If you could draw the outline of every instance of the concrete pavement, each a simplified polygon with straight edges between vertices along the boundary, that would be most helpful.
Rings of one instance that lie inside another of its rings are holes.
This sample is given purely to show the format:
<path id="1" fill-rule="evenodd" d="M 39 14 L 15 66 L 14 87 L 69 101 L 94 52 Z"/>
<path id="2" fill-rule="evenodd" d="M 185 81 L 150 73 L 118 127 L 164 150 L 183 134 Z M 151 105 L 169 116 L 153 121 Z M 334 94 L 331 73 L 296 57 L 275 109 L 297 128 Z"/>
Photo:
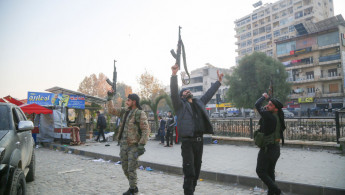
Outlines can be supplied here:
<path id="1" fill-rule="evenodd" d="M 277 163 L 276 170 L 276 179 L 278 184 L 284 192 L 289 192 L 299 194 L 345 194 L 345 156 L 341 155 L 339 151 L 335 150 L 313 149 L 307 147 L 293 148 L 284 146 L 281 150 L 281 155 Z M 200 178 L 227 183 L 234 183 L 248 186 L 253 188 L 257 186 L 265 189 L 265 185 L 258 178 L 255 171 L 258 148 L 254 146 L 243 145 L 239 146 L 224 144 L 209 144 L 204 146 L 203 160 Z M 150 140 L 145 147 L 146 151 L 144 155 L 140 157 L 140 165 L 148 166 L 155 170 L 178 174 L 182 174 L 182 161 L 180 144 L 172 147 L 163 147 L 158 141 Z M 70 151 L 73 153 L 108 160 L 116 161 L 120 160 L 119 155 L 119 147 L 116 142 L 99 143 L 91 141 L 79 146 L 72 146 L 56 144 L 44 144 L 45 147 L 66 151 Z"/>

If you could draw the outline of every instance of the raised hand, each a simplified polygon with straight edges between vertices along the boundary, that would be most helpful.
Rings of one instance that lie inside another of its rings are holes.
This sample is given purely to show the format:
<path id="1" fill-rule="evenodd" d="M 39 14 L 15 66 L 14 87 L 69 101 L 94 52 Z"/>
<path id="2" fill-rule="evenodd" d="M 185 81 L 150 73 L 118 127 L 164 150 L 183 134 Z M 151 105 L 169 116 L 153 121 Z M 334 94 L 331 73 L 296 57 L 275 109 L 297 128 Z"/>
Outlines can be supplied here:
<path id="1" fill-rule="evenodd" d="M 222 82 L 222 79 L 224 75 L 223 73 L 219 73 L 219 70 L 217 70 L 218 81 L 221 82 Z"/>
<path id="2" fill-rule="evenodd" d="M 179 69 L 179 66 L 176 64 L 171 67 L 172 73 L 172 74 L 174 77 L 177 73 Z"/>

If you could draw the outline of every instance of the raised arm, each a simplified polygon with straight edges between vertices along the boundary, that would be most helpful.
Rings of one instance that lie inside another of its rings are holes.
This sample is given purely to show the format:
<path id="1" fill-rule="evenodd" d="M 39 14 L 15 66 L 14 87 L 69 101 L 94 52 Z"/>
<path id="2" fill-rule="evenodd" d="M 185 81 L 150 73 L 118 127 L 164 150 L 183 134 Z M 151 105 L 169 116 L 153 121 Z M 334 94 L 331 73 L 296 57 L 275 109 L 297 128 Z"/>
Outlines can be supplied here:
<path id="1" fill-rule="evenodd" d="M 181 98 L 180 98 L 178 90 L 177 73 L 179 69 L 178 65 L 176 63 L 175 65 L 171 67 L 172 71 L 172 74 L 170 83 L 171 95 L 172 102 L 175 112 L 177 112 L 181 106 L 182 102 L 181 103 Z"/>

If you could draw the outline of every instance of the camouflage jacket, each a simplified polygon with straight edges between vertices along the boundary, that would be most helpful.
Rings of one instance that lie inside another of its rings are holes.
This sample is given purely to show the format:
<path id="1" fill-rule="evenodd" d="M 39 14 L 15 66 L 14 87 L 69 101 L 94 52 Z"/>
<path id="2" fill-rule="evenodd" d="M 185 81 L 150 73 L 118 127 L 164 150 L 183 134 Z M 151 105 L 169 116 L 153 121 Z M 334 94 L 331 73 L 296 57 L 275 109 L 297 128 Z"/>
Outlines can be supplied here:
<path id="1" fill-rule="evenodd" d="M 140 116 L 140 121 L 138 126 L 135 122 L 136 122 L 135 116 L 138 111 L 138 109 L 133 110 L 132 114 L 128 116 L 130 118 L 127 118 L 128 123 L 125 123 L 124 119 L 125 115 L 125 113 L 130 110 L 127 108 L 112 108 L 114 109 L 109 109 L 109 113 L 120 117 L 121 119 L 119 127 L 119 132 L 117 136 L 118 141 L 119 139 L 119 135 L 123 134 L 122 129 L 124 129 L 122 125 L 126 125 L 128 130 L 127 135 L 127 143 L 128 145 L 141 144 L 145 145 L 147 143 L 150 132 L 148 121 L 145 111 L 141 111 Z M 139 131 L 138 127 L 139 125 L 140 129 Z"/>

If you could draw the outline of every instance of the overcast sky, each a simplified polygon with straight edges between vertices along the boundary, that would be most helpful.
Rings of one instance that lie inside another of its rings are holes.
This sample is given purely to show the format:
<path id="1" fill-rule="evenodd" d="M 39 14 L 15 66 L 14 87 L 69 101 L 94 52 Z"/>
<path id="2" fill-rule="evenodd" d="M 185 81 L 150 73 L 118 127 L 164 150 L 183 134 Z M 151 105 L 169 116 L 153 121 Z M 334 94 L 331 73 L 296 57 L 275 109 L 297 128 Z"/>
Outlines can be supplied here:
<path id="1" fill-rule="evenodd" d="M 0 0 L 0 97 L 10 95 L 19 99 L 27 99 L 27 91 L 40 92 L 45 92 L 46 89 L 57 86 L 76 91 L 83 78 L 92 74 L 103 73 L 112 79 L 113 65 L 113 59 L 117 60 L 118 81 L 123 82 L 133 87 L 135 93 L 138 89 L 137 78 L 146 70 L 152 74 L 165 85 L 169 85 L 171 72 L 170 67 L 175 63 L 170 53 L 170 49 L 176 49 L 178 26 L 182 25 L 182 38 L 185 45 L 187 56 L 188 71 L 204 66 L 207 62 L 219 68 L 229 68 L 235 65 L 236 50 L 235 41 L 234 21 L 250 13 L 255 9 L 251 6 L 258 0 L 243 0 L 239 1 L 227 0 L 95 0 Z M 340 14 L 344 15 L 345 0 L 333 0 L 335 8 L 335 15 Z M 263 3 L 276 2 L 272 0 L 264 0 Z"/>

